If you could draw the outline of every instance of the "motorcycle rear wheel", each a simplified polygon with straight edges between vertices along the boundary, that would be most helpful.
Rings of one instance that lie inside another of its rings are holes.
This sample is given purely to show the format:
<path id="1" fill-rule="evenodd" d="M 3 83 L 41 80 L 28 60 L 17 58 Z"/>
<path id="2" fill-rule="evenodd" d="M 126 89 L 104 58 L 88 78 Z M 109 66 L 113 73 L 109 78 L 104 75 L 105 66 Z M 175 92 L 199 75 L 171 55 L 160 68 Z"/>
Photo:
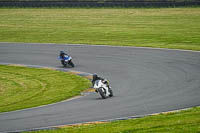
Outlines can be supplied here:
<path id="1" fill-rule="evenodd" d="M 70 66 L 75 67 L 74 63 L 71 61 L 69 61 L 69 65 L 72 65 Z"/>
<path id="2" fill-rule="evenodd" d="M 64 63 L 66 62 L 62 60 L 61 63 L 65 68 L 67 65 L 67 63 Z"/>

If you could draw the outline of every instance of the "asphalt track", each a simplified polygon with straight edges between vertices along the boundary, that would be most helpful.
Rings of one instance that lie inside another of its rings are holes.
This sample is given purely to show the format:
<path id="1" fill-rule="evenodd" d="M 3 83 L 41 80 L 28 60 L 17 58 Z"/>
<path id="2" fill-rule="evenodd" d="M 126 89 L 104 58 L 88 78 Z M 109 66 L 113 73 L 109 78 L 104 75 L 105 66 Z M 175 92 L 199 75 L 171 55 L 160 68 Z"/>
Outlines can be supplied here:
<path id="1" fill-rule="evenodd" d="M 96 73 L 109 79 L 115 95 L 113 98 L 102 100 L 98 94 L 94 93 L 73 100 L 47 106 L 25 110 L 0 114 L 0 132 L 4 132 L 20 130 L 29 130 L 37 128 L 48 127 L 59 125 L 71 124 L 85 122 L 101 120 L 106 120 L 120 118 L 126 118 L 132 116 L 137 116 L 186 108 L 200 105 L 200 52 L 183 51 L 160 49 L 137 48 L 125 47 L 94 46 L 82 45 L 66 45 L 44 44 L 20 44 L 0 43 L 0 63 L 8 63 L 44 66 L 62 68 L 60 63 L 57 59 L 57 55 L 60 50 L 67 50 L 72 56 L 76 65 L 76 68 L 65 68 L 69 69 L 91 73 Z"/>

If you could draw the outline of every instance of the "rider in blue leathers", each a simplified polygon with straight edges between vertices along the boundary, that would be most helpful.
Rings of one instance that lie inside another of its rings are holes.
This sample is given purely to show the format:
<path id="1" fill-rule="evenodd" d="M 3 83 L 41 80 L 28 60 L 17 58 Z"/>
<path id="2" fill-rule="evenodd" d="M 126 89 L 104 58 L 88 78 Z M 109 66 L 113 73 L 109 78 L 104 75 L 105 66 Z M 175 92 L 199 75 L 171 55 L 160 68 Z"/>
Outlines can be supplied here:
<path id="1" fill-rule="evenodd" d="M 64 66 L 65 63 L 64 62 L 65 56 L 67 56 L 69 55 L 64 52 L 64 51 L 60 51 L 59 58 L 60 56 L 61 62 Z"/>
<path id="2" fill-rule="evenodd" d="M 63 60 L 66 54 L 67 55 L 64 51 L 60 51 L 60 55 L 59 55 Z"/>

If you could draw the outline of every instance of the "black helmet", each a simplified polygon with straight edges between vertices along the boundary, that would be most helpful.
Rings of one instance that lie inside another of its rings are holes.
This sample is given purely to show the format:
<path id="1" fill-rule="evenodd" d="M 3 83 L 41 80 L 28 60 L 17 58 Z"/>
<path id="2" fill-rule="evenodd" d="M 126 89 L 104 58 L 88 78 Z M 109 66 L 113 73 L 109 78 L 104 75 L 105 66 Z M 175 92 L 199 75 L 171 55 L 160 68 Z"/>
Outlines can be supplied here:
<path id="1" fill-rule="evenodd" d="M 60 51 L 60 54 L 64 54 L 64 51 Z"/>
<path id="2" fill-rule="evenodd" d="M 98 75 L 97 77 L 97 74 L 93 74 L 93 79 L 97 79 Z"/>

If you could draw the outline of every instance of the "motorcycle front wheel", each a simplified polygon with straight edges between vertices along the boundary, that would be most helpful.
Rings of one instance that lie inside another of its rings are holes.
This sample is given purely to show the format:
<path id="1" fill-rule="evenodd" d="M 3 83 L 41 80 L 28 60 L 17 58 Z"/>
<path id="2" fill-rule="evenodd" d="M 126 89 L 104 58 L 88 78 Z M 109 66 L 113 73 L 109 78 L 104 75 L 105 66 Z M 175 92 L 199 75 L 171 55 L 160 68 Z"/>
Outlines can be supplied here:
<path id="1" fill-rule="evenodd" d="M 112 97 L 113 95 L 113 91 L 110 89 L 109 88 L 110 95 L 108 96 Z"/>
<path id="2" fill-rule="evenodd" d="M 106 97 L 106 90 L 102 87 L 98 89 L 98 91 L 103 99 L 107 98 Z"/>

